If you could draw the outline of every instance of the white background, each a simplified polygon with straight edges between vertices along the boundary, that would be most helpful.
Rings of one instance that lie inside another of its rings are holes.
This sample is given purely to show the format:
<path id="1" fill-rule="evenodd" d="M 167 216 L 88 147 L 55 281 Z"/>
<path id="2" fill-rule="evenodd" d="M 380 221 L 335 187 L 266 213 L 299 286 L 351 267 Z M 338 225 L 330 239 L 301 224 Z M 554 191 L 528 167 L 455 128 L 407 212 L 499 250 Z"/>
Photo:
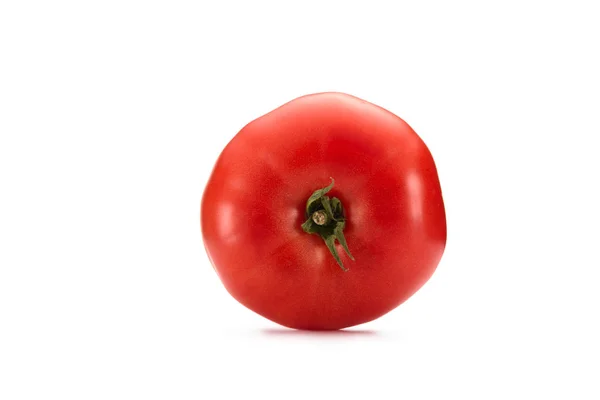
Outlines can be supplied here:
<path id="1" fill-rule="evenodd" d="M 598 138 L 600 131 L 600 26 L 595 1 L 413 2 L 352 2 L 98 1 L 4 1 L 0 4 L 0 399 L 307 399 L 600 399 L 599 181 Z M 344 91 L 384 107 L 406 120 L 425 139 L 437 162 L 448 214 L 448 247 L 435 276 L 413 298 L 387 316 L 344 333 L 304 333 L 281 328 L 242 307 L 226 293 L 203 252 L 199 226 L 199 201 L 217 154 L 243 125 L 295 97 L 321 91 Z"/>

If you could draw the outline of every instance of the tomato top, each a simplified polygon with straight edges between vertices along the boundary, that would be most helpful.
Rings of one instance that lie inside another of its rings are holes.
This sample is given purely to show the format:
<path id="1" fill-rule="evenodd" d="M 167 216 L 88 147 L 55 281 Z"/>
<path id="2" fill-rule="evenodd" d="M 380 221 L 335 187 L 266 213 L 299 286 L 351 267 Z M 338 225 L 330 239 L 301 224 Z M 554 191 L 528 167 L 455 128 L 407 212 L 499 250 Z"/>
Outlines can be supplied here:
<path id="1" fill-rule="evenodd" d="M 406 300 L 428 280 L 440 261 L 446 243 L 446 224 L 444 206 L 436 166 L 426 145 L 407 123 L 388 111 L 352 96 L 338 93 L 322 93 L 298 98 L 249 123 L 228 144 L 218 159 L 203 195 L 201 210 L 201 221 L 204 244 L 213 265 L 228 292 L 241 303 L 261 315 L 284 326 L 301 329 L 338 329 L 370 321 L 388 312 Z M 323 225 L 335 224 L 330 233 L 340 224 L 348 248 L 346 252 L 338 234 L 328 240 L 317 232 L 307 233 L 307 224 L 318 230 L 321 217 L 313 215 L 315 211 L 324 211 L 323 196 L 335 207 L 336 216 Z M 308 200 L 315 192 L 333 183 L 332 178 L 336 183 L 316 201 L 317 207 L 307 210 Z"/>

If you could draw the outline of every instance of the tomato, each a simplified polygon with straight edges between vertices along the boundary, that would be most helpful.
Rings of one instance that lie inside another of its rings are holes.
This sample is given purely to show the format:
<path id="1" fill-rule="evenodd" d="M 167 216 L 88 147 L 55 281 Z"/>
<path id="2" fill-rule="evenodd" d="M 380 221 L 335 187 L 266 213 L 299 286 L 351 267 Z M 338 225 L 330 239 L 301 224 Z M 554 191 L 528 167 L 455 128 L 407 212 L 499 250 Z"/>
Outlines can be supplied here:
<path id="1" fill-rule="evenodd" d="M 432 276 L 443 254 L 446 241 L 446 216 L 436 166 L 428 148 L 408 124 L 392 113 L 363 100 L 342 93 L 319 93 L 298 98 L 249 123 L 230 141 L 217 160 L 202 197 L 201 208 L 201 224 L 204 245 L 210 260 L 227 291 L 243 305 L 266 318 L 286 327 L 310 330 L 335 330 L 367 322 L 386 314 L 409 298 Z"/>

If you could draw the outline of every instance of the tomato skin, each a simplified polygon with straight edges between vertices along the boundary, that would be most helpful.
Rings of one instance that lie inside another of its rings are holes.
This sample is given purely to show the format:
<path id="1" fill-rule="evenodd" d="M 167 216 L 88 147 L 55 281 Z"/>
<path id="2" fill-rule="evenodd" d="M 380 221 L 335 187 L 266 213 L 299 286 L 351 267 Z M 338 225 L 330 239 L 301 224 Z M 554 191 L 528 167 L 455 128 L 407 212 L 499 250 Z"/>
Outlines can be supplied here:
<path id="1" fill-rule="evenodd" d="M 407 123 L 390 112 L 356 97 L 339 93 L 321 93 L 298 98 L 249 123 L 229 143 L 218 158 L 204 192 L 201 205 L 201 226 L 205 248 L 215 269 L 228 292 L 243 305 L 268 319 L 290 328 L 314 330 L 340 329 L 371 321 L 389 312 L 413 295 L 433 274 L 443 254 L 446 241 L 446 220 L 443 200 L 435 163 L 426 145 Z M 344 234 L 355 261 L 350 260 L 338 244 L 338 252 L 348 272 L 342 271 L 320 237 L 305 233 L 300 226 L 306 221 L 305 206 L 310 194 L 331 183 L 330 177 L 336 180 L 330 195 L 340 198 L 347 222 Z"/>

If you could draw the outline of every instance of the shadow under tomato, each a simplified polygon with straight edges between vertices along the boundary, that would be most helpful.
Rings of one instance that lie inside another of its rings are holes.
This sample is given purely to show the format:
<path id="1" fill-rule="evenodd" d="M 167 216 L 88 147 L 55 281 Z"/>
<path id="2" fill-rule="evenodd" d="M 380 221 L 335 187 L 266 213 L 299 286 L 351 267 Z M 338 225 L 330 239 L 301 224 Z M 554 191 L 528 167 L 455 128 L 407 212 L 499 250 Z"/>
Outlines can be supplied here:
<path id="1" fill-rule="evenodd" d="M 261 330 L 261 333 L 268 336 L 293 337 L 291 336 L 300 337 L 342 337 L 346 338 L 353 337 L 368 337 L 379 336 L 378 332 L 373 330 L 355 329 L 331 330 L 320 331 L 314 330 L 298 330 L 287 328 L 268 328 Z"/>

